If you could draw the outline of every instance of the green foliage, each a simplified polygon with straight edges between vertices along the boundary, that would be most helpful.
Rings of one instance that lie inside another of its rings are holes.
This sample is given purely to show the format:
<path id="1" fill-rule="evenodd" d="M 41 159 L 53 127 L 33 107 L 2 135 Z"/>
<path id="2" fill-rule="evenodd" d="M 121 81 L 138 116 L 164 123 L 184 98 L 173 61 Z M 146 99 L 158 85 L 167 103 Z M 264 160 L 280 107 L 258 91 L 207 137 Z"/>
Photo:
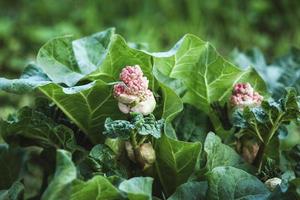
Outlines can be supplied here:
<path id="1" fill-rule="evenodd" d="M 261 142 L 267 145 L 271 140 L 281 126 L 290 122 L 297 119 L 300 115 L 300 106 L 299 97 L 297 96 L 297 92 L 293 89 L 289 89 L 285 97 L 276 102 L 274 101 L 264 101 L 261 107 L 247 108 L 243 111 L 239 110 L 235 113 L 234 124 L 236 126 L 242 128 L 242 132 L 250 133 L 257 137 Z"/>
<path id="2" fill-rule="evenodd" d="M 84 179 L 89 179 L 97 175 L 107 176 L 107 177 L 116 175 L 123 178 L 127 178 L 128 176 L 125 166 L 120 162 L 118 161 L 120 156 L 113 152 L 113 150 L 108 146 L 104 144 L 98 144 L 92 148 L 87 157 L 85 157 L 83 161 L 77 167 L 80 174 Z"/>
<path id="3" fill-rule="evenodd" d="M 0 191 L 0 200 L 22 200 L 23 195 L 24 191 L 24 186 L 23 184 L 19 182 L 15 182 L 8 190 L 4 190 Z"/>
<path id="4" fill-rule="evenodd" d="M 214 168 L 211 172 L 207 174 L 209 185 L 208 198 L 212 200 L 218 200 L 216 199 L 224 200 L 228 200 L 243 199 L 247 200 L 254 199 L 267 199 L 270 193 L 266 186 L 255 177 L 251 175 L 246 172 L 236 168 L 227 166 L 228 167 L 218 167 Z"/>
<path id="5" fill-rule="evenodd" d="M 169 200 L 180 200 L 184 199 L 197 200 L 205 200 L 206 198 L 206 191 L 208 187 L 207 182 L 197 182 L 191 181 L 186 183 L 185 183 L 180 186 L 176 189 L 175 193 L 171 195 L 168 199 Z"/>
<path id="6" fill-rule="evenodd" d="M 157 156 L 156 166 L 157 172 L 164 190 L 168 196 L 175 191 L 176 187 L 187 181 L 188 177 L 193 173 L 198 158 L 201 150 L 201 144 L 197 142 L 193 143 L 189 143 L 175 140 L 171 139 L 166 136 L 164 136 L 158 140 L 155 145 L 155 149 Z"/>
<path id="7" fill-rule="evenodd" d="M 232 56 L 235 63 L 239 65 L 244 67 L 253 66 L 258 72 L 262 77 L 266 83 L 273 97 L 277 98 L 281 98 L 284 93 L 286 87 L 294 87 L 299 94 L 300 90 L 300 49 L 296 48 L 292 48 L 288 54 L 282 57 L 278 58 L 270 64 L 268 64 L 266 59 L 262 53 L 259 49 L 254 49 L 246 53 L 242 53 L 237 51 L 233 52 Z"/>
<path id="8" fill-rule="evenodd" d="M 5 190 L 9 188 L 19 177 L 19 175 L 22 165 L 22 159 L 24 152 L 19 149 L 15 149 L 9 148 L 9 146 L 5 144 L 1 144 L 0 147 L 0 158 L 1 162 L 0 171 L 0 190 Z"/>
<path id="9" fill-rule="evenodd" d="M 117 120 L 113 121 L 111 118 L 107 118 L 104 125 L 106 130 L 102 133 L 109 137 L 116 138 L 129 139 L 131 132 L 135 132 L 140 135 L 145 136 L 150 135 L 154 137 L 155 138 L 160 138 L 161 136 L 161 130 L 164 124 L 162 119 L 156 121 L 155 117 L 152 113 L 148 116 L 144 117 L 142 114 L 138 113 L 131 113 L 131 119 L 130 121 L 122 120 Z"/>
<path id="10" fill-rule="evenodd" d="M 119 186 L 119 189 L 123 192 L 127 193 L 127 198 L 130 200 L 151 200 L 152 198 L 152 185 L 153 179 L 149 177 L 134 177 L 136 178 L 131 178 L 133 179 L 123 181 Z"/>
<path id="11" fill-rule="evenodd" d="M 23 146 L 23 147 L 35 145 L 45 148 L 58 148 L 65 149 L 72 152 L 76 150 L 77 147 L 73 131 L 69 128 L 65 126 L 60 124 L 56 124 L 53 120 L 41 112 L 32 109 L 27 107 L 23 107 L 15 116 L 11 116 L 7 121 L 1 121 L 1 133 L 3 138 L 8 144 L 13 145 Z"/>
<path id="12" fill-rule="evenodd" d="M 207 136 L 204 145 L 204 150 L 206 153 L 207 162 L 206 163 L 206 168 L 209 172 L 210 171 L 219 166 L 231 166 L 239 168 L 245 168 L 245 164 L 243 160 L 235 151 L 235 150 L 228 146 L 222 143 L 220 138 L 213 133 L 211 131 Z"/>
<path id="13" fill-rule="evenodd" d="M 71 37 L 58 37 L 45 44 L 39 52 L 36 64 L 29 65 L 19 79 L 0 79 L 0 90 L 16 93 L 33 92 L 47 97 L 49 101 L 40 98 L 33 108 L 25 107 L 15 114 L 0 123 L 1 136 L 7 144 L 0 147 L 0 182 L 0 198 L 7 198 L 14 192 L 13 198 L 34 199 L 108 199 L 150 200 L 155 199 L 260 199 L 285 198 L 299 195 L 299 186 L 297 162 L 290 158 L 290 144 L 283 147 L 282 139 L 289 137 L 287 124 L 298 119 L 300 114 L 298 97 L 295 89 L 289 89 L 286 96 L 278 100 L 264 101 L 261 106 L 234 110 L 228 104 L 232 88 L 236 83 L 249 82 L 259 93 L 268 97 L 264 81 L 253 68 L 242 69 L 227 61 L 216 51 L 212 45 L 190 34 L 185 35 L 171 50 L 164 52 L 152 53 L 134 48 L 119 35 L 115 34 L 113 29 L 109 29 L 87 37 L 75 40 Z M 124 114 L 119 111 L 118 102 L 113 95 L 113 88 L 123 67 L 136 64 L 140 65 L 149 82 L 149 88 L 153 93 L 157 106 L 153 113 L 145 116 L 139 113 Z M 256 138 L 250 145 L 256 145 L 258 152 L 253 166 L 245 162 L 235 150 L 236 138 L 247 134 Z M 262 181 L 276 176 L 284 181 L 272 193 L 265 187 Z M 287 79 L 281 77 L 280 81 L 284 86 Z M 255 167 L 258 169 L 257 178 L 253 175 Z M 262 162 L 264 157 L 269 158 L 270 162 Z M 297 87 L 297 82 L 287 83 Z M 228 120 L 232 118 L 233 125 Z"/>
<path id="14" fill-rule="evenodd" d="M 179 140 L 188 141 L 192 142 L 199 141 L 203 144 L 208 131 L 212 129 L 211 125 L 207 116 L 203 113 L 198 110 L 194 107 L 189 105 L 185 105 L 184 110 L 176 116 L 172 123 L 175 132 Z"/>
<path id="15" fill-rule="evenodd" d="M 44 200 L 64 199 L 68 199 L 68 197 L 70 194 L 70 185 L 72 181 L 76 179 L 76 169 L 71 159 L 70 153 L 66 151 L 62 150 L 58 150 L 56 156 L 56 170 L 53 179 L 43 194 L 41 199 Z"/>

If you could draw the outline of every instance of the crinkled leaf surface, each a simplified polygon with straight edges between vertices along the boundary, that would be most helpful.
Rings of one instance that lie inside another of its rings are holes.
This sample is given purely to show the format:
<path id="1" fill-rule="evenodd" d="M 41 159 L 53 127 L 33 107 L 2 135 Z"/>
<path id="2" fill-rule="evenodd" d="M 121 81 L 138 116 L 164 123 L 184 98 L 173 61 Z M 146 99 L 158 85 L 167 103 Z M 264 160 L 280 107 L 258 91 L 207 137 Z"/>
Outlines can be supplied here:
<path id="1" fill-rule="evenodd" d="M 135 130 L 135 126 L 128 121 L 126 120 L 112 120 L 111 118 L 107 118 L 104 125 L 105 131 L 104 130 L 103 134 L 111 138 L 118 138 L 126 140 L 129 139 L 130 135 L 131 132 Z"/>
<path id="2" fill-rule="evenodd" d="M 73 131 L 69 128 L 61 124 L 56 124 L 52 119 L 48 117 L 44 114 L 36 110 L 26 107 L 24 107 L 13 117 L 7 121 L 0 121 L 0 128 L 3 139 L 9 144 L 15 145 L 19 145 L 24 147 L 29 146 L 39 146 L 44 148 L 48 148 L 52 147 L 65 149 L 70 151 L 74 151 L 77 147 Z"/>
<path id="3" fill-rule="evenodd" d="M 228 167 L 217 167 L 207 174 L 207 177 L 209 182 L 208 199 L 213 200 L 266 200 L 270 193 L 266 187 L 260 180 L 244 171 L 236 168 L 227 166 Z"/>
<path id="4" fill-rule="evenodd" d="M 180 141 L 175 140 L 168 137 L 164 135 L 155 143 L 155 148 L 157 159 L 155 164 L 157 172 L 164 190 L 167 195 L 171 195 L 177 187 L 187 181 L 187 180 L 193 172 L 198 158 L 201 150 L 201 144 L 197 142 L 191 143 Z"/>
<path id="5" fill-rule="evenodd" d="M 95 146 L 94 146 L 87 157 L 86 157 L 84 161 L 77 165 L 77 168 L 80 174 L 81 175 L 86 179 L 92 178 L 93 176 L 98 175 L 102 175 L 108 177 L 115 175 L 121 177 L 127 178 L 128 177 L 127 172 L 123 164 L 124 163 L 118 162 L 118 157 L 107 145 L 103 144 L 99 144 Z"/>
<path id="6" fill-rule="evenodd" d="M 234 119 L 233 122 L 234 126 L 242 128 L 241 132 L 251 133 L 264 143 L 267 144 L 271 141 L 272 137 L 276 134 L 281 125 L 287 124 L 294 120 L 298 119 L 300 115 L 300 103 L 299 98 L 295 89 L 287 89 L 286 96 L 277 101 L 272 100 L 263 102 L 261 107 L 247 108 L 243 110 L 237 110 L 234 115 Z"/>
<path id="7" fill-rule="evenodd" d="M 153 178 L 149 177 L 135 177 L 128 180 L 123 181 L 119 186 L 118 188 L 122 191 L 126 193 L 129 200 L 152 200 L 152 188 Z"/>

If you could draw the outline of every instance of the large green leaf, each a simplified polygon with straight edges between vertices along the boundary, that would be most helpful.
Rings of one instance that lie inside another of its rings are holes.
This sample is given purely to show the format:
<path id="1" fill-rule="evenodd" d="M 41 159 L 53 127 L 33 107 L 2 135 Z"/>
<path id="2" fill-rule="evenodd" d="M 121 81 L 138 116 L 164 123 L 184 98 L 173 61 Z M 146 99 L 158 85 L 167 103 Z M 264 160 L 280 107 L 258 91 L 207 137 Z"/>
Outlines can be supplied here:
<path id="1" fill-rule="evenodd" d="M 69 86 L 73 86 L 81 79 L 86 75 L 96 70 L 101 63 L 103 58 L 106 54 L 106 49 L 108 48 L 109 40 L 115 32 L 112 28 L 107 30 L 82 39 L 74 41 L 73 37 L 69 36 L 55 38 L 46 43 L 39 51 L 37 57 L 37 61 L 42 70 L 45 72 L 54 83 L 63 83 Z"/>
<path id="2" fill-rule="evenodd" d="M 207 174 L 207 177 L 209 182 L 208 199 L 213 200 L 254 200 L 264 200 L 268 197 L 270 192 L 266 187 L 260 180 L 244 171 L 236 168 L 227 166 L 228 167 L 218 167 L 214 168 L 211 172 Z"/>
<path id="3" fill-rule="evenodd" d="M 94 176 L 94 177 L 86 182 L 84 182 L 79 180 L 75 180 L 72 184 L 72 192 L 70 200 L 101 200 L 103 199 L 108 200 L 117 200 L 122 199 L 121 195 L 117 188 L 114 187 L 105 177 L 101 176 Z"/>
<path id="4" fill-rule="evenodd" d="M 152 73 L 152 57 L 148 54 L 142 51 L 132 48 L 130 48 L 126 42 L 122 37 L 118 35 L 114 35 L 111 40 L 111 43 L 105 59 L 100 67 L 95 71 L 87 77 L 92 80 L 104 79 L 108 77 L 115 81 L 119 80 L 119 75 L 122 69 L 123 68 L 130 65 L 139 65 L 141 68 L 144 74 L 149 80 L 149 88 L 155 92 L 157 88 L 157 82 L 154 77 Z"/>
<path id="5" fill-rule="evenodd" d="M 56 167 L 54 176 L 47 188 L 45 192 L 43 194 L 41 199 L 44 200 L 55 200 L 59 199 L 64 200 L 69 200 L 68 196 L 69 197 L 71 193 L 71 185 L 72 181 L 76 179 L 76 168 L 71 159 L 71 155 L 69 152 L 62 150 L 57 150 Z"/>
<path id="6" fill-rule="evenodd" d="M 243 160 L 235 150 L 228 146 L 222 143 L 221 139 L 213 133 L 211 132 L 207 135 L 204 146 L 204 151 L 206 152 L 207 158 L 206 169 L 209 171 L 213 170 L 215 167 L 222 166 L 231 166 L 235 167 L 242 168 L 246 165 L 245 164 Z"/>
<path id="7" fill-rule="evenodd" d="M 33 109 L 26 107 L 24 107 L 13 117 L 7 121 L 0 121 L 0 126 L 1 134 L 3 138 L 7 143 L 12 145 L 29 146 L 39 146 L 44 148 L 48 148 L 52 147 L 65 149 L 70 151 L 74 151 L 77 147 L 73 131 L 69 128 L 61 124 L 57 124 L 50 118 L 45 115 L 45 114 Z"/>
<path id="8" fill-rule="evenodd" d="M 173 193 L 177 187 L 187 181 L 187 180 L 193 172 L 198 158 L 201 150 L 201 144 L 197 142 L 191 143 L 179 141 L 169 138 L 165 134 L 155 143 L 155 149 L 157 157 L 156 163 L 155 163 L 158 176 L 165 192 L 168 196 Z"/>
<path id="9" fill-rule="evenodd" d="M 50 84 L 40 87 L 40 90 L 50 98 L 78 127 L 88 135 L 93 142 L 101 141 L 103 136 L 102 137 L 102 133 L 104 122 L 107 117 L 117 118 L 121 118 L 123 116 L 119 110 L 117 105 L 117 101 L 113 98 L 112 93 L 112 87 L 104 82 L 99 80 L 82 86 L 77 86 L 69 88 L 64 88 L 56 84 Z"/>
<path id="10" fill-rule="evenodd" d="M 72 44 L 73 49 L 76 60 L 83 74 L 88 74 L 96 70 L 102 63 L 106 56 L 111 39 L 111 38 L 114 34 L 115 30 L 114 28 L 109 28 L 107 30 L 93 34 L 93 35 L 78 39 L 73 41 Z"/>
<path id="11" fill-rule="evenodd" d="M 210 115 L 211 109 L 211 104 L 216 101 L 226 102 L 234 84 L 238 82 L 249 82 L 257 91 L 261 92 L 265 91 L 265 85 L 263 81 L 253 69 L 242 70 L 224 59 L 208 42 L 205 42 L 193 35 L 187 34 L 168 52 L 154 54 L 154 67 L 157 71 L 170 79 L 162 79 L 160 75 L 156 75 L 156 78 L 176 91 L 176 84 L 171 84 L 174 79 L 178 81 L 177 88 L 179 83 L 183 83 L 186 91 L 182 97 L 184 102 L 191 104 Z"/>
<path id="12" fill-rule="evenodd" d="M 206 181 L 204 182 L 198 182 L 192 181 L 183 184 L 177 188 L 174 194 L 167 199 L 170 200 L 181 200 L 185 199 L 194 200 L 205 200 L 206 198 L 206 194 L 208 187 L 208 185 Z"/>
<path id="13" fill-rule="evenodd" d="M 127 194 L 127 198 L 130 200 L 152 200 L 152 186 L 153 178 L 147 177 L 136 177 L 128 180 L 123 181 L 119 186 L 119 189 Z"/>
<path id="14" fill-rule="evenodd" d="M 183 111 L 179 114 L 176 117 L 172 122 L 172 124 L 176 132 L 176 134 L 179 140 L 194 142 L 195 141 L 199 141 L 202 143 L 204 143 L 207 132 L 211 129 L 209 121 L 207 115 L 202 112 L 201 112 L 196 108 L 190 105 L 185 105 Z"/>
<path id="15" fill-rule="evenodd" d="M 171 124 L 172 120 L 176 117 L 176 115 L 182 111 L 183 107 L 183 103 L 179 96 L 171 89 L 161 83 L 160 84 L 160 85 L 162 89 L 163 100 L 162 117 L 165 121 L 164 130 L 165 134 L 172 138 L 177 138 L 177 136 L 173 129 Z"/>
<path id="16" fill-rule="evenodd" d="M 36 87 L 44 85 L 50 83 L 50 81 L 46 74 L 36 65 L 32 63 L 27 66 L 19 79 L 12 79 L 0 78 L 0 90 L 13 93 L 21 94 L 33 91 Z"/>

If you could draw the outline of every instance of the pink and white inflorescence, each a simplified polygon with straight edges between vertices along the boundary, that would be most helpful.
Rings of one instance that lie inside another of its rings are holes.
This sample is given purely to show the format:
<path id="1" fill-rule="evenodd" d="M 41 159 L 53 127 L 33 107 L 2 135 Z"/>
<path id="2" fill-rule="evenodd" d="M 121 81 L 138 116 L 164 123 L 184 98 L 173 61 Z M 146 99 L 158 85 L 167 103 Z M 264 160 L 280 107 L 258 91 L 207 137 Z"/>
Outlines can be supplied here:
<path id="1" fill-rule="evenodd" d="M 263 98 L 259 93 L 255 91 L 249 83 L 239 83 L 235 85 L 234 86 L 234 87 L 230 101 L 233 106 L 243 108 L 249 106 L 257 106 L 261 105 Z"/>
<path id="2" fill-rule="evenodd" d="M 133 66 L 128 66 L 122 69 L 122 71 L 120 74 L 120 78 L 121 82 L 114 85 L 114 96 L 119 102 L 119 106 L 120 110 L 124 113 L 135 112 L 139 112 L 145 115 L 150 114 L 154 109 L 156 105 L 155 99 L 152 92 L 148 88 L 148 83 L 149 83 L 148 79 L 144 76 L 142 71 L 139 65 Z"/>

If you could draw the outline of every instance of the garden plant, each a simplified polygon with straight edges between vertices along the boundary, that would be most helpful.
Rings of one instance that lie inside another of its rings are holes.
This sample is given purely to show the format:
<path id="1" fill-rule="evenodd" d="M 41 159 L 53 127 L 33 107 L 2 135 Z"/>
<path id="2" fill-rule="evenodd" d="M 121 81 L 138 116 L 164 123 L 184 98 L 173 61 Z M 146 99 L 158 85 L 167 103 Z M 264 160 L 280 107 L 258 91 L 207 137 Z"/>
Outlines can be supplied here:
<path id="1" fill-rule="evenodd" d="M 126 42 L 124 38 L 115 33 L 114 27 L 77 40 L 71 36 L 56 37 L 42 46 L 36 57 L 36 61 L 28 64 L 19 79 L 0 78 L 0 90 L 16 94 L 29 94 L 35 97 L 35 104 L 21 109 L 7 118 L 0 120 L 0 133 L 5 143 L 0 145 L 0 200 L 34 199 L 51 200 L 120 200 L 124 199 L 135 200 L 205 200 L 266 200 L 296 200 L 300 198 L 300 95 L 300 49 L 294 48 L 286 55 L 269 64 L 265 61 L 262 53 L 256 49 L 246 53 L 235 51 L 228 60 L 221 56 L 211 44 L 191 34 L 184 35 L 169 51 L 159 52 L 147 51 L 136 44 Z"/>

